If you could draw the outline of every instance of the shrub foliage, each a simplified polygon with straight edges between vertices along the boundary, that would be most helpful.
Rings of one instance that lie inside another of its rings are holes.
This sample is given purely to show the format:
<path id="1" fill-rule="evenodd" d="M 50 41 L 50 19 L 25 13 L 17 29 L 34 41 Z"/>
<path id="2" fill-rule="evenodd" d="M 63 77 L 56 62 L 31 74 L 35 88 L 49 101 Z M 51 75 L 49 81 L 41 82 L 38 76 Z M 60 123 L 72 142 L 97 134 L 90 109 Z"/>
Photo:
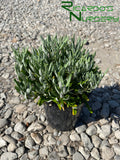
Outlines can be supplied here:
<path id="1" fill-rule="evenodd" d="M 21 52 L 19 49 L 13 49 L 14 53 L 15 61 L 15 70 L 18 78 L 14 80 L 16 84 L 15 88 L 19 93 L 24 95 L 26 98 L 30 98 L 34 99 L 40 96 L 38 103 L 40 105 L 45 102 L 53 101 L 57 104 L 59 108 L 64 110 L 64 106 L 72 107 L 73 115 L 75 115 L 77 110 L 77 106 L 84 102 L 88 100 L 87 94 L 89 93 L 98 86 L 100 82 L 104 75 L 101 71 L 98 66 L 95 66 L 95 62 L 94 60 L 95 54 L 90 54 L 87 50 L 83 48 L 84 42 L 79 37 L 75 43 L 75 35 L 70 40 L 67 36 L 59 37 L 58 39 L 57 35 L 53 36 L 48 35 L 46 39 L 41 36 L 42 41 L 42 45 L 37 49 L 33 48 L 32 51 L 29 51 L 28 48 L 24 48 Z"/>

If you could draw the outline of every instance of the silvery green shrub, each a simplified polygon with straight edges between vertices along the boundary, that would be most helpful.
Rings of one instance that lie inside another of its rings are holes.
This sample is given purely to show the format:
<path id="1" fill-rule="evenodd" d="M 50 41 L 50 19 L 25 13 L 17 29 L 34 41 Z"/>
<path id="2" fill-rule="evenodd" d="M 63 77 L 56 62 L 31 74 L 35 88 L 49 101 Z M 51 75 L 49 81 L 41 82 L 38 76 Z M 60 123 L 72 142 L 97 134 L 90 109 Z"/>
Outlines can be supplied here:
<path id="1" fill-rule="evenodd" d="M 48 102 L 52 101 L 56 103 L 60 109 L 64 110 L 64 106 L 72 107 L 73 115 L 75 115 L 77 111 L 77 106 L 88 101 L 88 93 L 89 93 L 98 86 L 100 82 L 104 75 L 101 71 L 97 65 L 96 67 L 94 59 L 96 53 L 90 54 L 87 50 L 83 48 L 84 42 L 79 37 L 75 43 L 75 35 L 71 38 L 65 36 L 57 38 L 57 35 L 53 36 L 48 35 L 46 39 L 41 36 L 42 41 L 42 45 L 37 49 L 32 49 L 32 51 L 29 51 L 28 48 L 21 50 L 13 48 L 15 61 L 15 70 L 18 78 L 14 80 L 16 85 L 15 86 L 16 90 L 21 94 L 22 94 L 27 98 L 35 99 L 39 96 L 38 104 L 40 105 L 44 103 L 44 102 Z M 91 111 L 90 107 L 87 105 L 90 111 Z"/>

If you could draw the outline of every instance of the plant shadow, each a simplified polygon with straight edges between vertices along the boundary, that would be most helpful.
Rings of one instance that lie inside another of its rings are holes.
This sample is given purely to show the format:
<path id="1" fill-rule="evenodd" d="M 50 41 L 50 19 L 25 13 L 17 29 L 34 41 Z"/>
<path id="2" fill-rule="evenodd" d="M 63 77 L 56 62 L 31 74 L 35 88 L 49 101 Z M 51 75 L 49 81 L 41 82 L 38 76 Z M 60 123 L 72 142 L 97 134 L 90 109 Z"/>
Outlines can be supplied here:
<path id="1" fill-rule="evenodd" d="M 120 120 L 120 85 L 117 83 L 112 86 L 104 86 L 104 89 L 103 87 L 97 88 L 92 91 L 89 96 L 89 105 L 92 109 L 93 113 L 91 114 L 86 106 L 84 105 L 81 111 L 77 122 L 75 128 L 80 126 L 84 124 L 86 124 L 93 123 L 102 119 L 106 119 L 106 120 L 110 121 L 111 118 L 115 120 Z"/>

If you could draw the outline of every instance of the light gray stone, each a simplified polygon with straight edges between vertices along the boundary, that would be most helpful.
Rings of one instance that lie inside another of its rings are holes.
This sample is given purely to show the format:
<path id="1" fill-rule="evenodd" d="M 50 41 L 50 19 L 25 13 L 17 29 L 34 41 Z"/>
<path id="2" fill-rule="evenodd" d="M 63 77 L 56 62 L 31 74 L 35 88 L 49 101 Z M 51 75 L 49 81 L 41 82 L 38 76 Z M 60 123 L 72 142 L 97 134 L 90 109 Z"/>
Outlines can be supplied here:
<path id="1" fill-rule="evenodd" d="M 42 142 L 42 136 L 38 133 L 31 133 L 31 136 L 33 140 L 34 140 L 36 144 L 41 144 Z"/>
<path id="2" fill-rule="evenodd" d="M 23 156 L 22 154 L 22 158 L 21 156 L 20 160 L 29 160 L 26 152 Z"/>
<path id="3" fill-rule="evenodd" d="M 105 146 L 102 150 L 102 154 L 101 154 L 103 159 L 105 160 L 109 160 L 113 159 L 113 158 L 115 154 L 112 148 L 106 147 Z"/>
<path id="4" fill-rule="evenodd" d="M 33 114 L 31 115 L 29 115 L 24 121 L 25 123 L 29 123 L 29 124 L 35 121 L 37 117 Z"/>
<path id="5" fill-rule="evenodd" d="M 70 140 L 73 141 L 80 141 L 80 136 L 75 132 L 70 135 Z"/>
<path id="6" fill-rule="evenodd" d="M 0 101 L 0 109 L 4 106 L 4 102 L 1 98 Z"/>
<path id="7" fill-rule="evenodd" d="M 93 125 L 89 126 L 86 130 L 86 133 L 90 136 L 95 135 L 97 132 L 97 130 L 95 126 Z"/>
<path id="8" fill-rule="evenodd" d="M 120 160 L 120 155 L 116 155 L 114 158 L 114 160 Z"/>
<path id="9" fill-rule="evenodd" d="M 11 137 L 12 137 L 17 140 L 18 140 L 24 136 L 17 132 L 12 132 Z"/>
<path id="10" fill-rule="evenodd" d="M 96 159 L 99 160 L 100 160 L 100 155 L 97 149 L 98 148 L 93 148 L 91 152 L 91 156 Z"/>
<path id="11" fill-rule="evenodd" d="M 37 156 L 33 159 L 36 160 L 40 160 L 40 158 L 41 157 Z"/>
<path id="12" fill-rule="evenodd" d="M 9 122 L 5 119 L 0 119 L 0 128 L 1 128 L 5 127 L 8 123 Z"/>
<path id="13" fill-rule="evenodd" d="M 120 130 L 118 130 L 114 132 L 115 136 L 119 141 L 120 139 Z"/>
<path id="14" fill-rule="evenodd" d="M 112 130 L 114 131 L 120 128 L 119 123 L 117 122 L 114 121 L 116 120 L 112 120 Z"/>
<path id="15" fill-rule="evenodd" d="M 10 127 L 5 130 L 5 134 L 11 134 L 13 130 L 12 127 Z"/>
<path id="16" fill-rule="evenodd" d="M 33 160 L 38 154 L 38 151 L 37 150 L 33 150 L 29 152 L 28 153 L 28 157 Z"/>
<path id="17" fill-rule="evenodd" d="M 8 152 L 12 152 L 16 150 L 15 149 L 18 147 L 13 143 L 10 143 L 7 148 Z"/>
<path id="18" fill-rule="evenodd" d="M 88 148 L 91 152 L 91 149 L 92 151 L 93 145 L 90 140 L 90 139 L 85 133 L 81 133 L 81 139 L 84 145 L 84 147 Z"/>
<path id="19" fill-rule="evenodd" d="M 20 101 L 19 97 L 14 97 L 8 102 L 11 104 L 19 104 L 20 102 Z"/>
<path id="20" fill-rule="evenodd" d="M 26 147 L 30 149 L 35 145 L 35 143 L 31 137 L 29 136 L 28 135 L 25 141 L 25 147 Z"/>
<path id="21" fill-rule="evenodd" d="M 61 146 L 57 149 L 59 150 L 58 155 L 58 156 L 62 158 L 63 157 L 67 157 L 68 155 L 67 148 L 65 146 Z"/>
<path id="22" fill-rule="evenodd" d="M 60 160 L 60 158 L 57 153 L 58 152 L 54 151 L 50 153 L 48 157 L 48 160 Z"/>
<path id="23" fill-rule="evenodd" d="M 52 137 L 54 136 L 50 135 L 49 135 L 47 139 L 48 139 L 48 141 L 47 145 L 55 145 L 56 143 L 56 139 Z"/>
<path id="24" fill-rule="evenodd" d="M 120 155 L 120 145 L 118 144 L 113 144 L 113 146 L 112 146 L 114 150 L 114 152 L 117 154 L 115 155 Z"/>
<path id="25" fill-rule="evenodd" d="M 33 122 L 28 128 L 27 130 L 30 132 L 31 131 L 35 132 L 36 131 L 43 131 L 45 128 L 45 126 L 41 124 L 40 124 L 37 122 Z"/>
<path id="26" fill-rule="evenodd" d="M 17 153 L 19 159 L 24 153 L 25 149 L 22 145 L 22 147 L 20 147 L 16 149 L 16 153 Z"/>
<path id="27" fill-rule="evenodd" d="M 108 140 L 110 144 L 114 144 L 118 143 L 118 140 L 114 137 L 116 136 L 112 136 L 112 137 L 108 139 Z"/>
<path id="28" fill-rule="evenodd" d="M 102 132 L 101 130 L 101 133 L 99 135 L 99 136 L 101 139 L 105 139 L 107 137 L 111 134 L 111 126 L 108 124 L 104 125 L 101 127 Z"/>
<path id="29" fill-rule="evenodd" d="M 17 104 L 19 105 L 15 105 L 14 109 L 15 107 L 15 112 L 19 113 L 23 113 L 25 111 L 26 107 L 26 105 L 22 104 Z"/>
<path id="30" fill-rule="evenodd" d="M 9 77 L 9 73 L 4 73 L 2 76 L 3 78 L 8 79 Z"/>
<path id="31" fill-rule="evenodd" d="M 48 148 L 46 147 L 42 147 L 44 148 L 40 148 L 39 151 L 40 157 L 44 157 L 44 156 L 48 155 Z"/>
<path id="32" fill-rule="evenodd" d="M 81 146 L 80 145 L 78 151 L 82 154 L 85 159 L 88 159 L 90 157 L 90 153 L 88 149 L 86 148 L 84 148 Z"/>
<path id="33" fill-rule="evenodd" d="M 18 122 L 15 126 L 14 129 L 15 131 L 21 134 L 24 134 L 25 130 L 26 132 L 26 127 L 22 122 Z"/>
<path id="34" fill-rule="evenodd" d="M 82 125 L 80 126 L 75 128 L 75 130 L 76 130 L 78 134 L 80 134 L 85 131 L 87 127 L 85 126 L 87 125 Z"/>
<path id="35" fill-rule="evenodd" d="M 104 139 L 106 140 L 103 140 L 100 146 L 100 149 L 104 149 L 104 147 L 110 147 L 110 145 L 108 141 L 109 140 Z"/>
<path id="36" fill-rule="evenodd" d="M 16 140 L 10 136 L 6 135 L 2 138 L 9 143 L 14 144 L 16 144 Z"/>
<path id="37" fill-rule="evenodd" d="M 40 118 L 43 123 L 46 119 L 44 115 L 41 115 Z"/>
<path id="38" fill-rule="evenodd" d="M 10 118 L 13 112 L 11 109 L 8 109 L 5 114 L 4 118 L 6 119 Z"/>
<path id="39" fill-rule="evenodd" d="M 5 93 L 1 93 L 1 99 L 6 99 L 7 98 Z"/>
<path id="40" fill-rule="evenodd" d="M 98 136 L 94 135 L 90 138 L 92 138 L 92 142 L 96 148 L 100 148 L 99 147 L 102 141 Z"/>
<path id="41" fill-rule="evenodd" d="M 6 141 L 0 136 L 0 148 L 1 148 L 7 145 Z"/>
<path id="42" fill-rule="evenodd" d="M 83 156 L 78 152 L 75 152 L 74 156 L 73 154 L 73 160 L 85 160 Z"/>
<path id="43" fill-rule="evenodd" d="M 17 158 L 17 154 L 15 153 L 10 152 L 6 152 L 1 155 L 1 160 L 16 160 Z"/>
<path id="44" fill-rule="evenodd" d="M 39 150 L 40 146 L 38 143 L 37 145 L 33 146 L 33 149 L 38 150 Z"/>
<path id="45" fill-rule="evenodd" d="M 63 133 L 58 139 L 58 141 L 59 141 L 61 145 L 67 145 L 69 142 L 70 141 L 69 136 Z"/>
<path id="46" fill-rule="evenodd" d="M 99 120 L 99 121 L 101 125 L 108 124 L 109 123 L 108 119 L 103 119 L 105 118 Z M 96 125 L 96 124 L 95 123 L 95 125 Z"/>

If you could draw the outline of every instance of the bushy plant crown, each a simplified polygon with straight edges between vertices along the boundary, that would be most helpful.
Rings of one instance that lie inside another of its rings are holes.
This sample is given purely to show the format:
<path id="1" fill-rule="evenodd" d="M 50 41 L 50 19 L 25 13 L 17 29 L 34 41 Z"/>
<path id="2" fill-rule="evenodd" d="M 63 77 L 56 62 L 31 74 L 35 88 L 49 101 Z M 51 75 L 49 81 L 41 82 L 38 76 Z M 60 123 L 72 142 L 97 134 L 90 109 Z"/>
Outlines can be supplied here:
<path id="1" fill-rule="evenodd" d="M 95 60 L 94 62 L 95 53 L 91 54 L 85 49 L 83 49 L 84 42 L 79 38 L 75 44 L 75 35 L 70 39 L 66 36 L 61 37 L 53 36 L 48 35 L 46 39 L 41 37 L 43 44 L 37 49 L 32 49 L 32 51 L 29 51 L 28 48 L 24 49 L 20 52 L 20 49 L 13 49 L 15 58 L 15 68 L 17 76 L 17 79 L 15 79 L 16 86 L 15 87 L 17 91 L 25 96 L 25 98 L 32 98 L 34 99 L 40 96 L 38 103 L 40 105 L 45 102 L 53 101 L 57 104 L 59 108 L 64 110 L 64 106 L 72 107 L 73 115 L 75 115 L 77 110 L 77 106 L 84 102 L 88 101 L 87 93 L 89 93 L 98 86 L 100 82 L 104 75 L 101 71 L 98 66 L 95 66 Z"/>

